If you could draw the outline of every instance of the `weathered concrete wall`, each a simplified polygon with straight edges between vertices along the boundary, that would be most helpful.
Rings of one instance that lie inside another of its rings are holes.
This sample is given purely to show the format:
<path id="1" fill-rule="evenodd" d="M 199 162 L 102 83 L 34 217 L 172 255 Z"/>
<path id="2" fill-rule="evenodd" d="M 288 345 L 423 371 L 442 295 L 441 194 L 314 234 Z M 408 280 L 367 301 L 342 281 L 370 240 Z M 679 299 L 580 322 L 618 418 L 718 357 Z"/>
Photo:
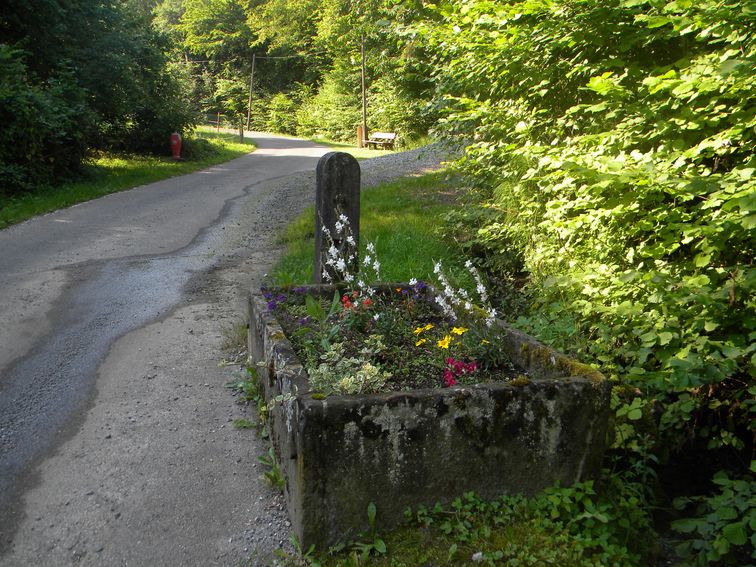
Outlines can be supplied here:
<path id="1" fill-rule="evenodd" d="M 609 407 L 609 385 L 600 373 L 559 354 L 522 333 L 504 326 L 507 349 L 518 364 L 528 371 L 529 379 L 506 383 L 359 396 L 333 396 L 323 399 L 312 398 L 306 375 L 262 297 L 250 296 L 250 353 L 253 361 L 266 361 L 259 369 L 267 400 L 283 394 L 286 398 L 270 412 L 270 430 L 286 481 L 286 496 L 294 531 L 303 545 L 327 546 L 367 528 L 367 505 L 374 501 L 378 510 L 378 526 L 386 528 L 401 522 L 406 507 L 447 501 L 469 490 L 487 498 L 516 493 L 531 494 L 555 483 L 570 484 L 598 473 L 604 448 Z"/>

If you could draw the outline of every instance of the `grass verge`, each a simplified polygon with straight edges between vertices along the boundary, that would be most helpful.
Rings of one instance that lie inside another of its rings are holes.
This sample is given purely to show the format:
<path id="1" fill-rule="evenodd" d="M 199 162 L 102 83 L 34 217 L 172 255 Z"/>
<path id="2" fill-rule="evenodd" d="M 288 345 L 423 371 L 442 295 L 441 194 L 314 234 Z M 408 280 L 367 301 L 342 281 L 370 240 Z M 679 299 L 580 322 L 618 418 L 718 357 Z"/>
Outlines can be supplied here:
<path id="1" fill-rule="evenodd" d="M 444 214 L 453 208 L 454 184 L 443 172 L 417 177 L 412 177 L 363 191 L 361 198 L 360 241 L 362 251 L 368 242 L 374 242 L 381 265 L 381 276 L 384 281 L 405 282 L 413 277 L 419 280 L 432 280 L 434 261 L 441 261 L 451 276 L 466 281 L 467 274 L 460 256 L 449 243 L 442 240 L 436 231 Z M 312 281 L 314 250 L 314 207 L 310 207 L 282 232 L 280 238 L 287 248 L 285 255 L 271 272 L 273 283 L 279 285 L 308 283 Z"/>
<path id="2" fill-rule="evenodd" d="M 255 146 L 250 139 L 240 144 L 237 134 L 218 133 L 206 128 L 200 128 L 185 143 L 187 149 L 194 147 L 197 157 L 175 162 L 171 157 L 164 157 L 104 152 L 97 154 L 84 165 L 81 179 L 52 187 L 41 187 L 38 191 L 11 197 L 0 197 L 0 229 L 33 217 L 113 193 L 172 177 L 191 173 L 219 163 L 225 162 L 253 151 Z"/>

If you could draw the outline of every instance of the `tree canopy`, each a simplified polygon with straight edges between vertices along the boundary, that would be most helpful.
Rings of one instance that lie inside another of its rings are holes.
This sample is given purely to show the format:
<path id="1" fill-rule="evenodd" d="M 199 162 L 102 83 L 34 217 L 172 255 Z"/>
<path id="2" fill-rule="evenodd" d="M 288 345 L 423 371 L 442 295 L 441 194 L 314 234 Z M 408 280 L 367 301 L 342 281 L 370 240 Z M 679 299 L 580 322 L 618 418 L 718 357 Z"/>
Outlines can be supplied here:
<path id="1" fill-rule="evenodd" d="M 165 38 L 151 27 L 151 13 L 136 9 L 138 5 L 114 0 L 62 2 L 55 0 L 8 1 L 0 18 L 0 105 L 4 127 L 0 136 L 0 172 L 3 178 L 2 191 L 6 193 L 31 189 L 41 183 L 50 183 L 74 171 L 91 148 L 117 148 L 138 151 L 162 150 L 168 133 L 193 124 L 194 116 L 188 111 L 184 95 L 167 62 Z"/>

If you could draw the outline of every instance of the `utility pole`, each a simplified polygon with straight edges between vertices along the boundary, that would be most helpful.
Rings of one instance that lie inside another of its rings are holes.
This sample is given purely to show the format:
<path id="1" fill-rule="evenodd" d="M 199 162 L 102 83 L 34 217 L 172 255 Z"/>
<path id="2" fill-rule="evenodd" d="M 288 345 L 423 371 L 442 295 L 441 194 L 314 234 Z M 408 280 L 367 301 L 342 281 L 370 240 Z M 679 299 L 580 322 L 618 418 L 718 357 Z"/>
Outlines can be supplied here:
<path id="1" fill-rule="evenodd" d="M 253 88 L 254 74 L 255 68 L 256 54 L 253 53 L 252 66 L 250 78 L 248 105 L 247 118 L 246 125 L 248 132 L 250 129 L 251 109 Z"/>
<path id="2" fill-rule="evenodd" d="M 365 37 L 363 33 L 361 37 L 361 81 L 362 103 L 362 131 L 363 139 L 368 139 L 369 136 L 367 128 L 367 123 L 366 112 L 367 106 L 366 99 L 365 76 Z"/>

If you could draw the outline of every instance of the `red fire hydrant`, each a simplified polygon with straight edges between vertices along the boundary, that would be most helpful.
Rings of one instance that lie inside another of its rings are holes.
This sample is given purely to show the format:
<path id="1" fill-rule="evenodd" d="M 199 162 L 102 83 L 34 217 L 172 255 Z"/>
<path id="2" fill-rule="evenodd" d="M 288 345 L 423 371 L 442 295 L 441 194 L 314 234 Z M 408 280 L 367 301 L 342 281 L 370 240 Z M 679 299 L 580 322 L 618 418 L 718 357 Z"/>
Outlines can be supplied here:
<path id="1" fill-rule="evenodd" d="M 179 133 L 174 132 L 170 137 L 172 153 L 174 160 L 180 160 L 181 144 L 182 139 Z"/>

